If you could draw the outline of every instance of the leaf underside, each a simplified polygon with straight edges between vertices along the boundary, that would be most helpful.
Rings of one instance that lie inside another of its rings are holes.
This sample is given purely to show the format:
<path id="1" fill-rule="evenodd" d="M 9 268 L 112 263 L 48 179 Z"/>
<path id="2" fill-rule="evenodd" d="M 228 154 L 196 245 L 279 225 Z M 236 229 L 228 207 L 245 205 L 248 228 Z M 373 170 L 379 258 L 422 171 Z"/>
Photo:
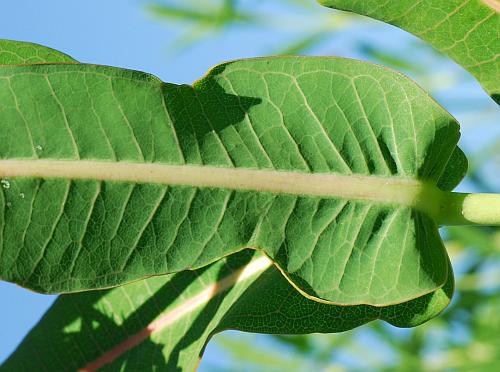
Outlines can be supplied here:
<path id="1" fill-rule="evenodd" d="M 11 357 L 0 367 L 1 371 L 66 370 L 98 366 L 105 370 L 141 369 L 194 370 L 207 342 L 213 334 L 230 328 L 250 332 L 295 334 L 319 332 L 341 332 L 358 326 L 374 319 L 381 319 L 399 327 L 415 326 L 437 315 L 448 305 L 453 291 L 453 277 L 446 255 L 444 264 L 447 268 L 445 285 L 427 294 L 396 305 L 384 306 L 337 306 L 318 302 L 302 296 L 265 256 L 252 250 L 244 250 L 193 271 L 187 271 L 154 277 L 106 290 L 62 295 L 29 334 Z M 74 244 L 83 246 L 80 234 L 88 235 L 89 244 L 97 243 L 118 208 L 130 221 L 115 222 L 115 226 L 125 223 L 120 233 L 134 227 L 132 222 L 144 209 L 148 210 L 149 193 L 157 190 L 160 186 L 104 182 L 97 197 L 89 198 L 96 182 L 71 182 L 71 187 L 61 180 L 10 179 L 8 188 L 3 188 L 3 211 L 0 259 L 1 275 L 17 273 L 16 281 L 27 283 L 22 271 L 33 272 L 33 266 L 28 259 L 30 252 L 40 258 L 40 245 L 36 235 L 30 236 L 27 221 L 38 219 L 38 234 L 55 225 L 51 221 L 52 209 L 61 211 L 58 224 L 51 232 L 50 239 L 45 236 L 40 241 L 56 244 L 54 250 L 43 250 L 45 257 L 37 259 L 38 265 L 45 268 L 30 285 L 38 289 L 54 289 L 57 276 L 67 281 L 62 286 L 68 290 L 82 289 L 82 280 L 75 281 L 81 286 L 69 286 L 67 270 L 75 255 Z M 452 190 L 463 176 L 467 162 L 459 148 L 451 146 L 451 154 L 434 179 L 441 190 Z M 205 97 L 203 119 L 191 119 L 185 108 L 193 109 L 194 99 L 180 95 L 187 103 L 168 112 L 182 124 L 182 118 L 199 126 L 199 132 L 208 119 L 205 115 L 213 109 L 214 101 L 221 105 L 228 94 L 220 92 Z M 65 141 L 57 140 L 58 132 L 56 124 L 48 131 L 40 124 L 37 130 L 45 142 L 38 141 L 34 148 L 37 157 L 62 158 Z M 201 136 L 190 126 L 185 136 L 196 134 L 191 146 L 211 147 L 210 133 L 221 133 L 224 128 L 220 127 L 218 132 L 205 130 Z M 33 48 L 33 55 L 46 55 L 46 62 L 53 62 L 65 57 L 44 47 L 30 44 L 18 46 Z M 139 199 L 125 207 L 119 203 L 119 190 L 126 190 L 132 195 L 134 189 L 140 189 Z M 102 270 L 102 246 L 92 246 L 94 257 L 87 269 Z M 255 117 L 239 110 L 242 97 L 236 96 L 237 105 L 228 105 L 227 110 L 234 110 L 246 118 L 255 120 L 268 113 L 264 111 Z M 207 215 L 207 206 L 217 207 L 216 191 L 212 190 L 200 204 Z M 168 232 L 169 219 L 164 219 L 145 242 L 157 241 L 160 237 L 155 235 L 165 228 Z M 12 239 L 19 243 L 18 233 L 24 235 L 23 249 L 6 250 L 6 242 Z M 12 132 L 6 137 L 12 147 L 2 147 L 2 158 L 7 158 L 5 148 L 11 154 L 21 151 L 11 137 Z M 283 169 L 290 169 L 292 160 L 299 155 L 293 152 L 284 162 L 277 154 L 270 159 L 281 162 Z M 65 187 L 74 191 L 74 198 L 68 197 L 64 207 L 60 203 L 59 191 Z M 435 121 L 450 122 L 449 116 L 432 106 Z M 324 214 L 329 215 L 329 200 L 319 199 L 317 203 L 317 217 L 321 206 Z M 279 226 L 284 222 L 276 220 L 275 225 L 290 243 L 295 235 Z M 0 42 L 0 47 L 15 54 L 16 46 L 10 42 Z M 22 214 L 27 212 L 17 204 L 26 200 L 31 205 L 28 219 Z M 96 207 L 104 214 L 94 221 L 88 217 Z M 7 126 L 3 111 L 0 115 L 2 131 L 14 128 Z M 180 204 L 171 204 L 170 213 L 182 213 Z M 123 159 L 129 160 L 134 152 L 128 150 L 125 142 Z M 170 89 L 186 90 L 193 94 L 193 88 L 167 85 Z M 295 219 L 300 219 L 308 208 L 297 209 Z M 249 208 L 246 202 L 235 216 L 239 216 Z M 19 112 L 27 112 L 25 104 L 18 101 Z M 145 126 L 143 121 L 129 121 L 132 126 Z M 38 95 L 42 108 L 50 101 Z M 278 128 L 272 128 L 275 139 L 280 139 Z M 16 138 L 21 139 L 22 128 L 18 124 Z M 153 255 L 156 243 L 149 246 L 148 254 Z M 245 133 L 236 123 L 230 129 Z M 125 280 L 142 277 L 128 273 Z M 81 99 L 73 87 L 69 94 Z M 294 146 L 285 141 L 276 147 Z M 123 72 L 126 79 L 137 73 Z M 103 187 L 117 193 L 103 193 Z M 110 358 L 110 351 L 122 350 Z M 87 274 L 87 282 L 97 283 Z M 84 101 L 79 101 L 80 108 L 85 109 Z M 154 161 L 158 155 L 155 151 L 150 161 Z M 136 105 L 143 114 L 144 105 Z M 308 148 L 299 142 L 297 148 Z M 12 227 L 21 221 L 17 231 Z M 87 120 L 84 125 L 91 125 L 93 120 Z M 127 243 L 127 237 L 123 237 L 122 245 Z M 209 150 L 199 154 L 209 156 Z M 39 194 L 43 187 L 47 195 Z M 303 126 L 309 121 L 302 117 Z M 91 146 L 89 150 L 97 151 L 97 147 Z M 303 235 L 303 228 L 295 236 Z M 57 253 L 62 246 L 65 252 Z"/>
<path id="2" fill-rule="evenodd" d="M 430 44 L 438 50 L 448 55 L 472 74 L 496 102 L 500 105 L 500 65 L 497 60 L 500 53 L 500 3 L 496 0 L 474 0 L 470 1 L 458 0 L 425 0 L 421 1 L 409 0 L 388 1 L 370 0 L 318 0 L 321 4 L 329 7 L 361 14 L 399 27 L 419 37 Z"/>
<path id="3" fill-rule="evenodd" d="M 312 298 L 337 304 L 369 304 L 379 306 L 400 303 L 441 288 L 448 278 L 447 257 L 434 220 L 419 207 L 434 202 L 425 195 L 416 195 L 412 206 L 331 196 L 291 195 L 286 192 L 259 192 L 258 173 L 256 190 L 246 191 L 231 188 L 245 179 L 234 179 L 224 188 L 182 186 L 149 182 L 146 174 L 139 182 L 93 180 L 92 170 L 103 164 L 174 164 L 187 171 L 193 166 L 211 166 L 220 169 L 251 169 L 272 172 L 292 171 L 299 175 L 330 174 L 356 176 L 378 177 L 393 183 L 407 180 L 440 186 L 443 173 L 451 185 L 463 176 L 463 170 L 447 164 L 461 152 L 456 145 L 459 135 L 457 122 L 409 79 L 392 71 L 363 62 L 334 58 L 281 57 L 237 61 L 218 66 L 193 86 L 168 84 L 142 72 L 85 64 L 52 64 L 0 67 L 1 131 L 0 160 L 24 160 L 42 173 L 42 177 L 9 177 L 0 161 L 0 175 L 8 185 L 0 194 L 1 225 L 0 278 L 43 292 L 67 292 L 114 286 L 153 275 L 198 268 L 247 247 L 262 251 L 272 259 L 296 288 Z M 39 160 L 49 161 L 54 168 L 61 159 L 90 174 L 87 179 L 45 178 Z M 399 194 L 410 193 L 404 187 Z"/>

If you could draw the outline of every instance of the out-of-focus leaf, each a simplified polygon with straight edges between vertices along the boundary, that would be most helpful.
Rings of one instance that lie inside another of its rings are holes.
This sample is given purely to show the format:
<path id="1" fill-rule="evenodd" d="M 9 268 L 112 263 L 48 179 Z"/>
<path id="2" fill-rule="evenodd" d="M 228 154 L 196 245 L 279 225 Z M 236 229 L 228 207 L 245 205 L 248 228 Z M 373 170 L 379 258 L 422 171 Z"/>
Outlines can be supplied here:
<path id="1" fill-rule="evenodd" d="M 293 55 L 302 54 L 317 46 L 328 37 L 331 35 L 323 31 L 319 31 L 305 36 L 296 40 L 283 48 L 278 50 L 276 54 L 287 55 Z"/>
<path id="2" fill-rule="evenodd" d="M 398 56 L 393 53 L 388 53 L 383 50 L 379 48 L 376 48 L 369 44 L 364 42 L 360 42 L 359 47 L 360 51 L 364 53 L 368 56 L 373 60 L 378 62 L 386 66 L 391 67 L 397 69 L 402 69 L 410 72 L 417 73 L 422 73 L 423 71 L 420 65 L 418 65 L 415 63 L 411 63 L 403 58 Z"/>
<path id="3" fill-rule="evenodd" d="M 494 232 L 500 230 L 494 227 L 474 228 L 467 226 L 461 226 L 459 227 L 447 227 L 447 233 L 450 240 L 459 240 L 464 246 L 471 247 L 480 252 L 481 254 L 486 255 L 496 254 L 500 253 L 500 247 L 496 245 L 495 241 L 492 238 Z"/>
<path id="4" fill-rule="evenodd" d="M 306 367 L 311 367 L 307 365 L 307 360 L 299 356 L 289 355 L 283 355 L 270 348 L 263 345 L 259 345 L 254 342 L 250 342 L 244 339 L 240 339 L 235 337 L 225 337 L 222 335 L 218 337 L 217 342 L 223 349 L 231 354 L 231 356 L 235 358 L 240 365 L 251 364 L 267 371 L 295 371 L 299 372 L 304 371 Z"/>
<path id="5" fill-rule="evenodd" d="M 211 8 L 201 7 L 196 8 L 189 6 L 177 6 L 165 4 L 154 4 L 149 7 L 152 13 L 158 16 L 173 20 L 192 22 L 203 25 L 207 27 L 221 28 L 236 23 L 259 23 L 260 21 L 259 16 L 240 11 L 233 1 L 225 1 L 218 7 Z"/>

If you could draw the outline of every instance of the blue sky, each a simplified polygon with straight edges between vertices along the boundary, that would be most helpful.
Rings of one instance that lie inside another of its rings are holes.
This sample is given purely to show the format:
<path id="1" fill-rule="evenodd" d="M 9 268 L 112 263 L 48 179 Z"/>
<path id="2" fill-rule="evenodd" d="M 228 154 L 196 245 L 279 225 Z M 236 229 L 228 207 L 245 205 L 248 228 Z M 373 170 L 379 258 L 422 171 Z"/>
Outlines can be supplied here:
<path id="1" fill-rule="evenodd" d="M 180 55 L 175 55 L 166 47 L 178 34 L 178 24 L 169 25 L 164 21 L 158 20 L 145 10 L 146 1 L 119 0 L 94 0 L 78 1 L 56 0 L 47 1 L 33 0 L 3 1 L 1 7 L 0 38 L 36 42 L 63 51 L 82 62 L 110 65 L 150 72 L 164 80 L 175 83 L 190 83 L 200 77 L 213 65 L 231 59 L 261 55 L 272 49 L 289 38 L 291 34 L 283 33 L 271 34 L 265 31 L 237 31 L 218 41 L 207 39 L 195 48 L 190 49 Z M 500 133 L 500 127 L 494 129 L 489 123 L 500 120 L 497 108 L 475 81 L 452 62 L 444 62 L 438 66 L 447 73 L 459 74 L 461 81 L 458 89 L 441 91 L 437 90 L 435 94 L 439 101 L 463 123 L 464 145 L 466 151 L 472 151 Z M 12 352 L 20 341 L 56 297 L 36 294 L 10 284 L 0 282 L 0 296 L 2 303 L 0 310 L 0 362 Z M 380 31 L 362 29 L 355 33 L 338 37 L 334 44 L 324 47 L 324 54 L 333 51 L 337 54 L 357 58 L 363 58 L 352 47 L 353 40 L 363 38 L 377 45 L 382 45 L 390 49 L 406 48 L 417 40 L 411 36 L 388 26 Z M 480 107 L 487 114 L 482 125 L 476 125 L 470 106 Z M 271 12 L 274 6 L 266 5 Z M 420 81 L 424 86 L 429 82 Z"/>

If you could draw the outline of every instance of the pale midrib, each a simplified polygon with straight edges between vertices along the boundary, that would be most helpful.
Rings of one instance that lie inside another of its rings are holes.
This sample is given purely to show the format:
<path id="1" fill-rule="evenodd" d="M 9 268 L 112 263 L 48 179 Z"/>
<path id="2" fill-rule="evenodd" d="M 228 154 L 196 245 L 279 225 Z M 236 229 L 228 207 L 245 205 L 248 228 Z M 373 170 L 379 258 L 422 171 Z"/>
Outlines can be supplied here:
<path id="1" fill-rule="evenodd" d="M 125 340 L 95 359 L 79 370 L 81 372 L 87 372 L 96 371 L 105 365 L 111 363 L 121 355 L 136 347 L 152 335 L 152 334 L 160 332 L 183 318 L 218 295 L 226 291 L 235 285 L 243 282 L 258 274 L 262 273 L 272 265 L 272 261 L 266 256 L 261 256 L 240 269 L 210 285 L 194 296 L 186 299 L 178 306 L 164 313 L 157 319 L 138 332 L 132 335 Z"/>
<path id="2" fill-rule="evenodd" d="M 306 173 L 287 171 L 266 170 L 262 169 L 228 168 L 209 166 L 185 165 L 173 165 L 154 163 L 142 163 L 72 160 L 0 160 L 0 178 L 7 180 L 18 177 L 49 178 L 132 182 L 199 187 L 204 188 L 217 188 L 296 195 L 371 201 L 381 203 L 416 207 L 432 215 L 435 203 L 429 203 L 427 199 L 434 199 L 439 193 L 434 185 L 407 178 L 353 175 L 345 175 L 330 173 Z"/>

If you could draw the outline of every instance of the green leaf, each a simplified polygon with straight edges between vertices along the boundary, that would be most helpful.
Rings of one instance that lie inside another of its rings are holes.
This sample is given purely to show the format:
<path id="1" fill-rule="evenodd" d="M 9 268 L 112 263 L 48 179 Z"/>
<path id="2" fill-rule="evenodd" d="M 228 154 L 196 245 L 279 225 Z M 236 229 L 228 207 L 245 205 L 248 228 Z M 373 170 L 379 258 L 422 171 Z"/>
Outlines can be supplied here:
<path id="1" fill-rule="evenodd" d="M 0 65 L 19 65 L 24 64 L 49 63 L 77 63 L 74 59 L 65 54 L 50 48 L 36 44 L 31 43 L 6 40 L 0 40 Z"/>
<path id="2" fill-rule="evenodd" d="M 247 247 L 266 253 L 301 294 L 321 302 L 350 305 L 365 304 L 381 306 L 405 302 L 440 289 L 450 277 L 446 253 L 437 226 L 442 191 L 454 186 L 463 175 L 466 163 L 449 164 L 462 154 L 456 145 L 460 133 L 454 119 L 408 78 L 384 68 L 363 62 L 338 58 L 279 57 L 235 61 L 220 65 L 192 86 L 167 84 L 146 73 L 109 67 L 79 64 L 53 64 L 0 67 L 0 128 L 3 135 L 0 145 L 0 176 L 3 186 L 0 195 L 0 277 L 42 292 L 66 292 L 108 287 L 155 275 L 199 268 Z"/>
<path id="3" fill-rule="evenodd" d="M 410 0 L 387 1 L 371 0 L 317 0 L 323 5 L 329 7 L 361 14 L 394 25 L 414 34 L 449 56 L 466 69 L 477 79 L 496 102 L 500 104 L 500 78 L 498 58 L 500 51 L 500 45 L 498 41 L 500 36 L 500 3 L 496 0 L 424 0 L 420 1 Z"/>
<path id="4" fill-rule="evenodd" d="M 453 282 L 451 276 L 446 286 L 436 292 L 403 304 L 386 307 L 358 306 L 349 307 L 329 305 L 306 299 L 291 286 L 265 256 L 250 250 L 246 250 L 193 272 L 189 271 L 151 278 L 109 290 L 65 295 L 60 296 L 0 370 L 9 371 L 56 370 L 60 371 L 91 370 L 101 367 L 105 370 L 194 370 L 206 344 L 213 334 L 230 328 L 250 332 L 297 334 L 319 332 L 341 332 L 375 319 L 381 319 L 401 327 L 415 326 L 435 316 L 447 306 L 453 290 Z"/>

